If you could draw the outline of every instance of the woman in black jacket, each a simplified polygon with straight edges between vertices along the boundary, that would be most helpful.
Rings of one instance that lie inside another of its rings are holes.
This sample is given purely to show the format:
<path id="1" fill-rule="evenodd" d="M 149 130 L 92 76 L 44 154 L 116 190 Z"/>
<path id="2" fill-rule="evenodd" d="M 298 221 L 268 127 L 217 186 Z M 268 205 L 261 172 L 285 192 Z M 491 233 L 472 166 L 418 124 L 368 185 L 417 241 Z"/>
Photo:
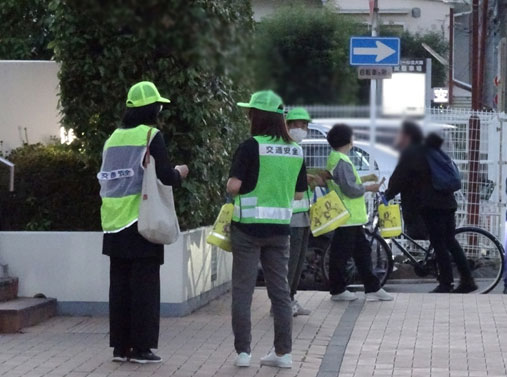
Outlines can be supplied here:
<path id="1" fill-rule="evenodd" d="M 160 362 L 161 359 L 150 350 L 158 347 L 160 312 L 160 266 L 164 261 L 164 245 L 154 244 L 148 241 L 139 234 L 136 221 L 117 231 L 105 232 L 103 242 L 103 254 L 110 257 L 110 281 L 109 304 L 110 328 L 110 346 L 114 348 L 112 361 L 129 361 L 143 364 Z M 146 141 L 142 141 L 142 147 L 128 145 L 116 147 L 127 151 L 122 154 L 104 153 L 103 164 L 99 178 L 103 200 L 102 213 L 106 202 L 104 193 L 108 187 L 106 181 L 101 178 L 118 171 L 113 169 L 122 169 L 131 173 L 124 181 L 132 192 L 132 187 L 142 181 L 142 169 L 138 170 L 138 160 L 142 160 L 142 155 L 135 154 L 138 150 L 143 154 Z M 141 132 L 156 124 L 158 116 L 162 108 L 162 103 L 155 98 L 146 101 L 139 106 L 129 105 L 130 98 L 119 130 L 123 134 L 139 134 L 142 140 L 147 140 Z M 178 187 L 188 173 L 188 167 L 184 165 L 172 167 L 169 161 L 166 147 L 161 132 L 156 130 L 149 146 L 151 156 L 156 160 L 156 174 L 163 184 Z M 143 90 L 156 89 L 152 83 L 143 82 L 135 85 L 144 85 Z M 114 206 L 106 210 L 114 216 Z M 117 211 L 121 211 L 126 206 L 121 206 Z M 140 187 L 134 187 L 140 193 Z M 126 179 L 131 179 L 130 184 Z M 112 170 L 109 166 L 115 166 Z"/>
<path id="2" fill-rule="evenodd" d="M 410 122 L 404 122 L 398 136 L 397 146 L 401 151 L 400 159 L 389 181 L 388 189 L 385 194 L 387 200 L 393 199 L 397 194 L 401 193 L 404 220 L 409 233 L 425 233 L 425 229 L 417 229 L 421 219 L 429 235 L 430 240 L 435 250 L 436 258 L 439 270 L 439 285 L 431 292 L 436 293 L 468 293 L 477 289 L 464 253 L 455 236 L 456 225 L 455 216 L 457 204 L 453 193 L 438 191 L 433 187 L 430 167 L 426 159 L 427 148 L 435 148 L 440 149 L 443 142 L 442 138 L 435 134 L 430 134 L 425 142 L 421 130 L 417 124 Z M 451 259 L 451 254 L 459 271 L 461 280 L 457 288 L 453 289 L 453 277 Z"/>

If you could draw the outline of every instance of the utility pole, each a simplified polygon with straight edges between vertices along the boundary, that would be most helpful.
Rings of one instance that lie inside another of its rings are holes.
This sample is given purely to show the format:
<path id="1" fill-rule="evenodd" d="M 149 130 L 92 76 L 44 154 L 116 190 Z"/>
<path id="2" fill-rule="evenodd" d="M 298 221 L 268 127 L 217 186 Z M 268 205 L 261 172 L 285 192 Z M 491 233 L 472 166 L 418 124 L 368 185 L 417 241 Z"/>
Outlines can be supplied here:
<path id="1" fill-rule="evenodd" d="M 479 73 L 480 73 L 479 66 L 479 56 L 480 52 L 479 45 L 479 0 L 473 0 L 472 11 L 472 78 L 472 110 L 480 110 L 480 97 L 479 86 L 480 82 Z"/>
<path id="2" fill-rule="evenodd" d="M 370 144 L 371 148 L 370 155 L 370 169 L 372 172 L 375 168 L 375 158 L 376 130 L 377 103 L 377 80 L 372 78 L 370 85 Z M 378 31 L 379 23 L 379 13 L 378 0 L 374 0 L 373 5 L 372 23 L 371 30 L 371 37 L 377 37 L 379 33 Z"/>

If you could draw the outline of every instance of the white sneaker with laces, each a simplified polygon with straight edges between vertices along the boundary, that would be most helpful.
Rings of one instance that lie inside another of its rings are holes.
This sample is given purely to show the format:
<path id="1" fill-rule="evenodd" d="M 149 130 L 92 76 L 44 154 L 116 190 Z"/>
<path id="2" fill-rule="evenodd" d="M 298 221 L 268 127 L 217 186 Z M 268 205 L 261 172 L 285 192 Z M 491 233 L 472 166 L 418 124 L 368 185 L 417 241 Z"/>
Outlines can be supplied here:
<path id="1" fill-rule="evenodd" d="M 385 291 L 384 289 L 380 288 L 377 292 L 373 292 L 369 293 L 366 294 L 366 301 L 390 301 L 394 300 L 394 297 Z"/>
<path id="2" fill-rule="evenodd" d="M 238 367 L 249 367 L 250 365 L 251 355 L 245 352 L 241 352 L 243 353 L 238 354 L 235 360 L 234 365 Z"/>
<path id="3" fill-rule="evenodd" d="M 266 366 L 282 368 L 292 368 L 292 356 L 290 353 L 279 356 L 273 351 L 272 350 L 269 354 L 261 358 L 260 362 L 261 366 Z"/>
<path id="4" fill-rule="evenodd" d="M 334 301 L 354 301 L 358 299 L 358 298 L 355 293 L 345 290 L 345 291 L 339 294 L 333 295 L 331 296 L 331 300 Z"/>

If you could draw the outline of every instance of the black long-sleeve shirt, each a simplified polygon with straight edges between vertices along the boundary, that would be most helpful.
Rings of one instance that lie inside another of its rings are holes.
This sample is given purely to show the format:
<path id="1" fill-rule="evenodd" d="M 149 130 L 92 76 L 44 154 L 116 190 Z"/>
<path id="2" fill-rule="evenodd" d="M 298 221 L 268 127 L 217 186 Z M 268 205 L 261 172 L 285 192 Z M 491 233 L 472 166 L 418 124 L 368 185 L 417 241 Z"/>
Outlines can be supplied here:
<path id="1" fill-rule="evenodd" d="M 161 265 L 164 261 L 164 245 L 154 244 L 148 241 L 139 234 L 136 223 L 125 229 L 116 233 L 105 233 L 103 240 L 103 254 L 115 258 L 124 258 L 128 259 L 145 258 L 153 258 L 158 260 Z M 181 177 L 178 171 L 172 167 L 168 157 L 167 150 L 162 134 L 159 131 L 153 138 L 150 144 L 150 155 L 154 158 L 157 177 L 163 184 L 178 187 L 181 185 Z"/>

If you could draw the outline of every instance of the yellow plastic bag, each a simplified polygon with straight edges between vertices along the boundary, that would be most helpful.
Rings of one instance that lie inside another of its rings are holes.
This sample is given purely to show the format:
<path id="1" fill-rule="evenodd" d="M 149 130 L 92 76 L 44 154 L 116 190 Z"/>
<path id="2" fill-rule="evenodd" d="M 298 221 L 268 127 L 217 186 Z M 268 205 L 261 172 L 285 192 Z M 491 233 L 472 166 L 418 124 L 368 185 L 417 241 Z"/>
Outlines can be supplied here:
<path id="1" fill-rule="evenodd" d="M 346 221 L 350 218 L 350 214 L 335 191 L 331 191 L 325 195 L 318 198 L 310 209 L 310 214 L 311 230 L 314 237 L 317 237 L 335 230 L 340 226 L 346 223 Z"/>
<path id="2" fill-rule="evenodd" d="M 230 230 L 234 207 L 232 203 L 227 204 L 223 205 L 210 233 L 207 238 L 207 243 L 218 247 L 225 251 L 232 252 L 232 247 L 230 237 Z"/>
<path id="3" fill-rule="evenodd" d="M 378 208 L 379 218 L 379 223 L 380 233 L 382 237 L 387 238 L 391 238 L 398 237 L 402 232 L 402 223 L 400 205 L 398 204 L 390 204 L 386 206 L 385 204 L 380 204 Z"/>

